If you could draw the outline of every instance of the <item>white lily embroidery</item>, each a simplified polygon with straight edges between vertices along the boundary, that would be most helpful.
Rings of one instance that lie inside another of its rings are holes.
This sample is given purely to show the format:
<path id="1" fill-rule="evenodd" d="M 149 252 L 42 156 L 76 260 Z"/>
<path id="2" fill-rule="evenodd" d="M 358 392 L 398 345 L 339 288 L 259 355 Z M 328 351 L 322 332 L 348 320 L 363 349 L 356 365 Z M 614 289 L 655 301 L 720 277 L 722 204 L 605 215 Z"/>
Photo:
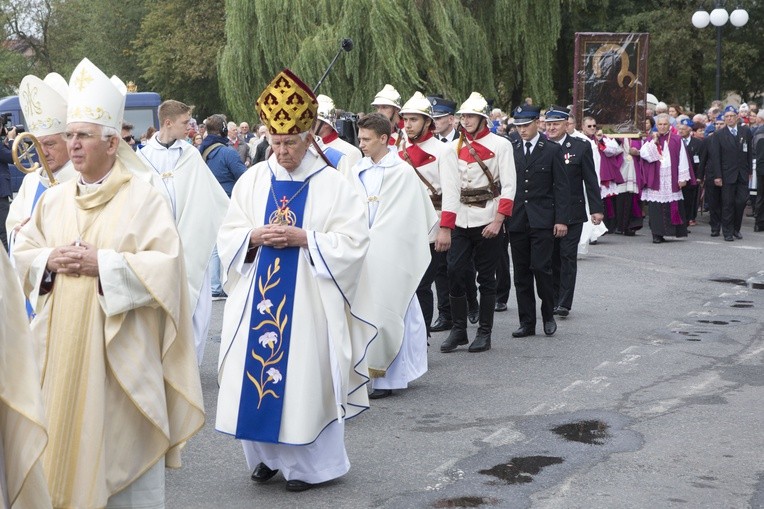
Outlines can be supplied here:
<path id="1" fill-rule="evenodd" d="M 259 303 L 257 304 L 257 308 L 260 313 L 264 314 L 269 311 L 272 306 L 272 302 L 268 299 L 264 299 Z"/>
<path id="2" fill-rule="evenodd" d="M 268 374 L 270 379 L 273 380 L 274 383 L 278 383 L 282 379 L 282 375 L 278 369 L 273 367 L 269 368 L 266 373 Z"/>
<path id="3" fill-rule="evenodd" d="M 276 333 L 271 331 L 272 332 L 267 332 L 260 336 L 259 343 L 264 347 L 274 348 L 272 346 L 278 342 L 278 337 Z"/>

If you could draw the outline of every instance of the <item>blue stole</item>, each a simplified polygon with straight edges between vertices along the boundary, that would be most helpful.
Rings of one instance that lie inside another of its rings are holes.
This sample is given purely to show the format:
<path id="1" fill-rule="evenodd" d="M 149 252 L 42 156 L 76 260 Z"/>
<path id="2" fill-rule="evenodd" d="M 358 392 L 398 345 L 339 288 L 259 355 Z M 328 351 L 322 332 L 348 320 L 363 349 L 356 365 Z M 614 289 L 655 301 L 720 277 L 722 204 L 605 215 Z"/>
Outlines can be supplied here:
<path id="1" fill-rule="evenodd" d="M 331 147 L 325 147 L 323 151 L 325 155 L 331 164 L 335 169 L 338 168 L 339 163 L 341 159 L 345 154 L 338 150 Z"/>
<path id="2" fill-rule="evenodd" d="M 47 189 L 42 183 L 43 182 L 38 182 L 38 186 L 36 190 L 35 195 L 33 199 L 32 210 L 31 208 L 30 215 L 34 210 L 35 206 L 43 192 Z M 26 309 L 28 317 L 31 320 L 36 316 L 29 300 L 25 298 Z"/>
<path id="3" fill-rule="evenodd" d="M 280 249 L 267 246 L 260 246 L 255 278 L 257 285 L 253 298 L 250 326 L 236 433 L 236 438 L 264 442 L 279 443 L 279 438 L 286 381 L 296 280 L 300 251 L 299 246 Z M 272 175 L 271 182 L 273 193 L 280 201 L 279 206 L 305 186 L 287 205 L 295 223 L 291 226 L 301 227 L 308 190 L 308 182 L 278 181 Z M 279 208 L 270 195 L 265 212 L 264 224 L 269 224 L 269 219 Z"/>

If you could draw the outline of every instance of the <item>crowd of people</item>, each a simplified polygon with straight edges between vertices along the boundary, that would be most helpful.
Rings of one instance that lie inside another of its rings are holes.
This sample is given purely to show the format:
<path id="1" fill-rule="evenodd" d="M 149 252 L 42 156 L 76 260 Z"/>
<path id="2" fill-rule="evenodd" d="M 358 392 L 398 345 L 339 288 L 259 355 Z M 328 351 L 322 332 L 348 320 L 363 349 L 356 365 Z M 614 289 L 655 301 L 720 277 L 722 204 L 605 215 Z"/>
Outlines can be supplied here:
<path id="1" fill-rule="evenodd" d="M 464 346 L 473 354 L 490 351 L 495 313 L 507 311 L 513 271 L 519 325 L 513 337 L 535 336 L 539 295 L 542 332 L 549 337 L 557 332 L 557 319 L 572 313 L 578 260 L 604 233 L 635 236 L 647 216 L 653 243 L 687 235 L 701 209 L 710 211 L 711 235 L 738 240 L 752 171 L 764 172 L 764 115 L 740 106 L 714 104 L 706 114 L 684 115 L 680 106 L 659 104 L 646 113 L 645 131 L 634 137 L 607 137 L 589 115 L 577 123 L 569 107 L 553 105 L 543 111 L 529 99 L 506 116 L 476 91 L 461 103 L 417 92 L 404 102 L 394 86 L 386 84 L 370 102 L 372 112 L 358 116 L 356 146 L 339 136 L 334 99 L 314 92 L 288 69 L 275 76 L 255 102 L 260 119 L 252 133 L 248 122 L 235 123 L 218 113 L 196 123 L 192 106 L 170 99 L 159 105 L 159 129 L 136 138 L 123 120 L 126 86 L 84 58 L 67 81 L 58 74 L 25 77 L 20 86 L 28 131 L 38 138 L 47 168 L 28 174 L 4 221 L 10 258 L 0 252 L 0 320 L 7 325 L 0 343 L 0 424 L 0 498 L 7 507 L 164 507 L 164 468 L 179 466 L 182 446 L 205 424 L 199 373 L 215 298 L 225 300 L 218 366 L 218 393 L 215 429 L 241 440 L 253 482 L 265 483 L 281 472 L 288 491 L 303 491 L 345 474 L 351 468 L 344 442 L 345 422 L 369 408 L 369 401 L 399 393 L 428 371 L 428 346 L 434 332 L 448 332 L 438 348 L 444 355 Z M 764 229 L 762 181 L 759 177 L 755 232 Z M 468 322 L 478 325 L 474 337 L 468 334 Z M 17 133 L 10 131 L 3 150 Z"/>

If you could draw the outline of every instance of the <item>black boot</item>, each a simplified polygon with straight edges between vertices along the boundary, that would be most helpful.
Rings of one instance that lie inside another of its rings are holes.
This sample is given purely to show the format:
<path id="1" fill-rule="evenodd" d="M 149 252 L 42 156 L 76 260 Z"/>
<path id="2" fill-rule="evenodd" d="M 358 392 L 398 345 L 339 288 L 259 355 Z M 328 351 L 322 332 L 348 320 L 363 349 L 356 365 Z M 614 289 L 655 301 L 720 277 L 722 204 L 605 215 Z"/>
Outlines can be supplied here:
<path id="1" fill-rule="evenodd" d="M 452 327 L 448 337 L 441 345 L 441 352 L 445 353 L 453 351 L 460 345 L 465 345 L 469 343 L 467 333 L 467 296 L 457 297 L 450 296 L 451 311 L 452 317 Z"/>
<path id="2" fill-rule="evenodd" d="M 479 324 L 476 336 L 474 340 L 467 350 L 470 352 L 482 352 L 491 349 L 491 335 L 493 323 L 495 302 L 496 302 L 496 295 L 489 296 L 481 295 L 480 301 L 479 318 Z"/>
<path id="3" fill-rule="evenodd" d="M 477 323 L 479 319 L 479 305 L 477 299 L 476 299 L 468 304 L 468 318 L 470 323 L 473 324 Z"/>

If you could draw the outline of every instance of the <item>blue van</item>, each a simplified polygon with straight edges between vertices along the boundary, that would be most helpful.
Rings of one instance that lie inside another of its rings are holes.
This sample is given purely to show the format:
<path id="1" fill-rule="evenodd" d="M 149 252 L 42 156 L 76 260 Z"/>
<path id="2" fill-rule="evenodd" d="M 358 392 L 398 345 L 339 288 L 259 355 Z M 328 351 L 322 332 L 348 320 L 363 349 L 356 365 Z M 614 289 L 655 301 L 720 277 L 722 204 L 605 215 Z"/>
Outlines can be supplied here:
<path id="1" fill-rule="evenodd" d="M 147 130 L 152 125 L 155 129 L 159 128 L 158 110 L 161 100 L 159 93 L 149 92 L 127 93 L 124 117 L 124 121 L 134 125 L 134 135 L 138 137 Z M 14 125 L 22 125 L 27 126 L 20 105 L 18 96 L 8 96 L 0 99 L 0 115 L 10 113 L 10 123 Z M 25 174 L 11 165 L 11 175 L 14 192 L 18 191 Z"/>

